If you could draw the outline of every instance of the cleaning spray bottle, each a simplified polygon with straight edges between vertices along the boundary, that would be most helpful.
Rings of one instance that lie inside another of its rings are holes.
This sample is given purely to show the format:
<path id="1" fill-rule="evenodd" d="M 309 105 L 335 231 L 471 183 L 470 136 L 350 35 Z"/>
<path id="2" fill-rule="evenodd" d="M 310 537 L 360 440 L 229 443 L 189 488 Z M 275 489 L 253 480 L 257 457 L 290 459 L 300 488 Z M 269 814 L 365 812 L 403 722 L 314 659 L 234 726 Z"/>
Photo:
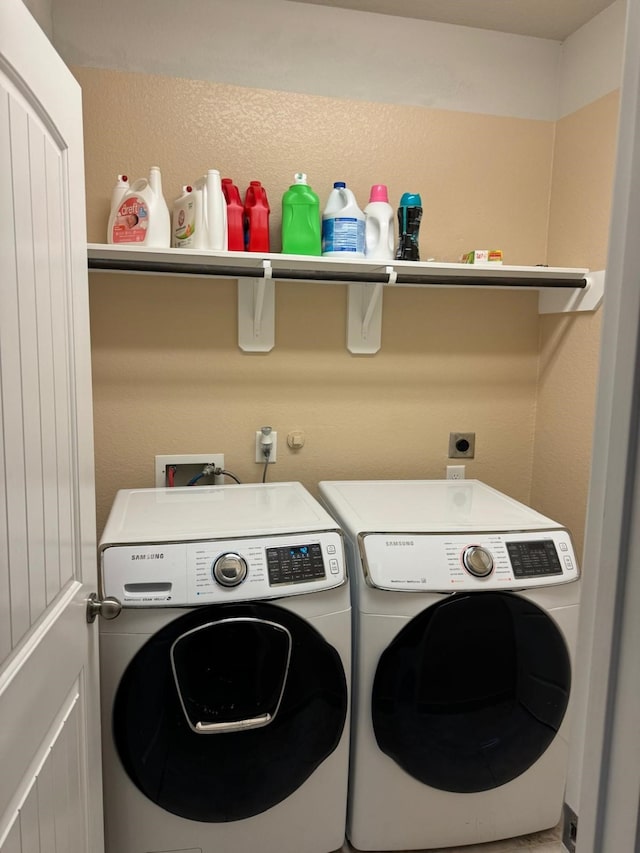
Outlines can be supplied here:
<path id="1" fill-rule="evenodd" d="M 127 190 L 125 176 L 121 176 L 112 193 L 112 208 L 109 222 L 107 239 L 110 244 L 130 243 L 158 248 L 169 248 L 171 241 L 171 227 L 169 211 L 162 192 L 161 176 L 159 167 L 155 166 L 150 168 L 149 179 L 138 179 Z M 117 191 L 120 189 L 124 190 L 118 199 Z"/>
<path id="2" fill-rule="evenodd" d="M 206 174 L 194 182 L 193 189 L 195 200 L 195 218 L 194 249 L 207 249 L 217 251 L 226 251 L 228 247 L 227 220 L 227 210 L 226 203 L 222 190 L 221 180 L 219 170 L 209 169 Z"/>

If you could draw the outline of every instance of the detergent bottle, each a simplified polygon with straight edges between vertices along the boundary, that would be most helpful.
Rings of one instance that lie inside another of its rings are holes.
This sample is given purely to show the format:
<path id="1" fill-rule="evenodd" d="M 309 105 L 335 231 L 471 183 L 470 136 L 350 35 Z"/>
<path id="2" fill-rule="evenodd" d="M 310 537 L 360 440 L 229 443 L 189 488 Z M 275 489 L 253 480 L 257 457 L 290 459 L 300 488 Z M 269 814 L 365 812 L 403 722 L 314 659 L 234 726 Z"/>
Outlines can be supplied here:
<path id="1" fill-rule="evenodd" d="M 162 192 L 160 168 L 154 165 L 150 170 L 149 179 L 138 179 L 127 190 L 125 177 L 121 176 L 112 194 L 112 208 L 108 229 L 108 243 L 113 244 L 130 243 L 158 248 L 169 248 L 171 241 L 171 227 L 169 211 Z M 117 193 L 121 188 L 123 193 L 118 197 Z"/>
<path id="2" fill-rule="evenodd" d="M 227 219 L 228 251 L 245 251 L 244 224 L 244 210 L 238 187 L 233 182 L 231 178 L 223 178 L 221 182 L 222 186 L 222 190 L 225 197 L 227 208 Z"/>
<path id="3" fill-rule="evenodd" d="M 255 252 L 270 252 L 269 227 L 269 219 L 270 209 L 267 198 L 266 192 L 260 181 L 253 180 L 250 184 L 245 194 L 244 209 L 246 251 Z"/>
<path id="4" fill-rule="evenodd" d="M 352 191 L 341 181 L 336 181 L 333 186 L 322 216 L 322 255 L 331 257 L 352 258 L 365 258 L 365 215 L 358 205 Z"/>
<path id="5" fill-rule="evenodd" d="M 228 247 L 227 220 L 227 206 L 222 190 L 221 180 L 219 171 L 209 169 L 206 174 L 194 182 L 193 189 L 195 200 L 195 223 L 194 244 L 193 249 L 208 249 L 218 251 L 226 251 Z"/>
<path id="6" fill-rule="evenodd" d="M 118 175 L 117 178 L 116 183 L 112 191 L 110 210 L 110 216 L 118 205 L 125 192 L 129 190 L 130 187 L 127 175 Z"/>
<path id="7" fill-rule="evenodd" d="M 369 202 L 364 210 L 366 219 L 365 224 L 365 254 L 367 258 L 390 260 L 394 258 L 394 210 L 388 201 L 388 193 L 386 185 L 372 185 Z"/>
<path id="8" fill-rule="evenodd" d="M 172 226 L 172 248 L 193 248 L 194 241 L 195 221 L 195 200 L 191 185 L 182 186 L 182 194 L 179 198 L 175 200 L 173 207 Z"/>
<path id="9" fill-rule="evenodd" d="M 293 254 L 317 256 L 321 255 L 321 237 L 319 199 L 317 195 L 308 184 L 306 173 L 295 173 L 294 182 L 284 194 L 282 198 L 282 252 L 286 254 Z"/>

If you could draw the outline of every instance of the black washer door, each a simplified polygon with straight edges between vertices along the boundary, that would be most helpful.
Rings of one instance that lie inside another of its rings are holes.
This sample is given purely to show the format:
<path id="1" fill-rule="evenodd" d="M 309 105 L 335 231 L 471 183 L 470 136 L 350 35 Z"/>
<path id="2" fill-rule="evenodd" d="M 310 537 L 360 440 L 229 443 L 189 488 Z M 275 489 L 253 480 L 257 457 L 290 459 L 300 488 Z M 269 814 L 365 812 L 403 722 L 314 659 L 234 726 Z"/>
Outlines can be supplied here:
<path id="1" fill-rule="evenodd" d="M 291 795 L 338 746 L 347 714 L 347 683 L 339 654 L 307 621 L 277 606 L 260 603 L 219 605 L 195 609 L 165 626 L 140 649 L 125 671 L 115 697 L 112 722 L 115 745 L 128 776 L 147 797 L 166 810 L 187 819 L 210 822 L 236 821 L 262 813 Z"/>
<path id="2" fill-rule="evenodd" d="M 399 764 L 411 776 L 437 789 L 463 793 L 483 791 L 503 785 L 526 771 L 546 750 L 560 727 L 569 699 L 571 672 L 568 652 L 562 635 L 550 617 L 533 603 L 511 593 L 475 593 L 457 595 L 428 608 L 412 620 L 397 636 L 381 656 L 374 680 L 372 700 L 373 725 L 379 748 Z"/>

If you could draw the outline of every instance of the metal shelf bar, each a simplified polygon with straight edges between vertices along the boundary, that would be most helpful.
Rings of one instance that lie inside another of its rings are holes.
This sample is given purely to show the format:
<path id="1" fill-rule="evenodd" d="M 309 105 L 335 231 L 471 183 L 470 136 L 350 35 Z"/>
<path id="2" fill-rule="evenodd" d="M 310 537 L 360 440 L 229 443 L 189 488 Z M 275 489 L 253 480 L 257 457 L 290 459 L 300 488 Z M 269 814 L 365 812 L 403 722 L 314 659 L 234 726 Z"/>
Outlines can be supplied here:
<path id="1" fill-rule="evenodd" d="M 275 280 L 312 281 L 341 283 L 378 284 L 389 284 L 389 272 L 366 272 L 306 270 L 272 267 L 270 275 L 262 267 L 250 268 L 242 266 L 162 261 L 152 261 L 145 259 L 118 259 L 89 257 L 88 270 L 159 274 L 186 276 L 234 278 L 271 278 Z M 501 275 L 476 271 L 472 274 L 446 273 L 440 272 L 416 274 L 396 270 L 395 285 L 425 285 L 449 287 L 466 287 L 551 288 L 556 287 L 576 289 L 585 289 L 589 283 L 585 277 L 571 279 L 552 277 Z"/>

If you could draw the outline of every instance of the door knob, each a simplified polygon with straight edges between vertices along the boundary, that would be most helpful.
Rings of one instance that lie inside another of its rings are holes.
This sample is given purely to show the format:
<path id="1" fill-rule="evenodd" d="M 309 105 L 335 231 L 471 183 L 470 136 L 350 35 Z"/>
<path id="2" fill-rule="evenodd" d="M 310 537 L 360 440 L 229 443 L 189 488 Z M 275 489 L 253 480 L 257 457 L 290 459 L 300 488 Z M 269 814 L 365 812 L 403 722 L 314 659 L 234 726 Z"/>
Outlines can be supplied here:
<path id="1" fill-rule="evenodd" d="M 107 597 L 103 600 L 99 600 L 97 594 L 94 592 L 89 595 L 87 602 L 86 617 L 88 623 L 93 623 L 98 615 L 107 620 L 111 620 L 115 618 L 120 614 L 122 607 L 121 603 L 114 597 Z"/>

